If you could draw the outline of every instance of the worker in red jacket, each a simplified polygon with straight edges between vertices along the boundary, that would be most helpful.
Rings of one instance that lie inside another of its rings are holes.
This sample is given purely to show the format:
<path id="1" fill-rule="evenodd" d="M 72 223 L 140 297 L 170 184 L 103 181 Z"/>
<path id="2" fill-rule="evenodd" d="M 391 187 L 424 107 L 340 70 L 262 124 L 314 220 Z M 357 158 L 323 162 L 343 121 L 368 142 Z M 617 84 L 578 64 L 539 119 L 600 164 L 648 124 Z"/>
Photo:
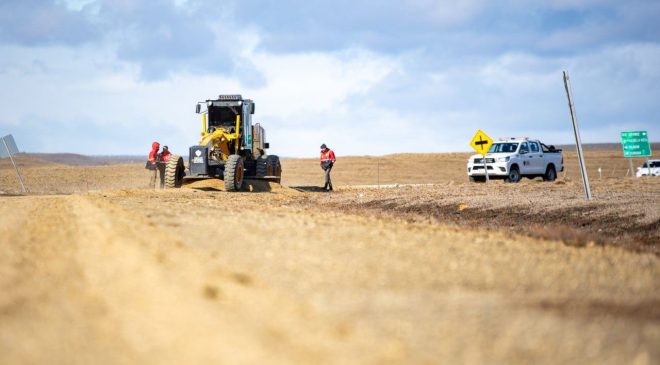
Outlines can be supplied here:
<path id="1" fill-rule="evenodd" d="M 325 184 L 323 189 L 327 191 L 332 191 L 333 189 L 331 180 L 330 175 L 331 170 L 336 160 L 334 152 L 328 148 L 325 144 L 320 145 L 321 150 L 320 159 L 320 164 L 321 168 L 325 171 Z"/>
<path id="2" fill-rule="evenodd" d="M 152 148 L 148 156 L 148 160 L 145 166 L 150 172 L 150 180 L 149 187 L 155 190 L 155 186 L 158 172 L 158 152 L 161 145 L 157 142 L 152 142 Z"/>
<path id="3" fill-rule="evenodd" d="M 158 160 L 160 162 L 167 163 L 171 155 L 171 153 L 170 153 L 167 145 L 166 145 L 162 147 L 162 151 L 159 155 L 158 153 Z"/>

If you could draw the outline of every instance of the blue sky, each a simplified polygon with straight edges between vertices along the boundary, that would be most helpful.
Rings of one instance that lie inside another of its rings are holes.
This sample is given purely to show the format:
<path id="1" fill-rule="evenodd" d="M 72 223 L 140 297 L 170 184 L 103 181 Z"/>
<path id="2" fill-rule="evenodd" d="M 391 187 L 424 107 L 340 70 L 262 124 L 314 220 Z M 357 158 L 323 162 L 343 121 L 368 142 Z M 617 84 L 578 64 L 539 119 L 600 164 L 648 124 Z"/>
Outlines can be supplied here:
<path id="1" fill-rule="evenodd" d="M 21 150 L 33 152 L 72 152 L 88 154 L 146 154 L 153 139 L 169 145 L 174 151 L 183 153 L 198 140 L 201 122 L 194 112 L 195 102 L 223 94 L 241 93 L 257 102 L 256 120 L 265 126 L 272 153 L 287 156 L 316 156 L 320 143 L 326 143 L 340 155 L 465 151 L 476 129 L 481 128 L 493 137 L 532 136 L 556 145 L 573 141 L 561 70 L 570 72 L 583 142 L 617 142 L 622 130 L 648 130 L 653 141 L 660 139 L 660 1 L 561 0 L 457 0 L 449 1 L 415 0 L 384 1 L 194 0 L 1 0 L 0 11 L 0 134 L 13 133 Z"/>

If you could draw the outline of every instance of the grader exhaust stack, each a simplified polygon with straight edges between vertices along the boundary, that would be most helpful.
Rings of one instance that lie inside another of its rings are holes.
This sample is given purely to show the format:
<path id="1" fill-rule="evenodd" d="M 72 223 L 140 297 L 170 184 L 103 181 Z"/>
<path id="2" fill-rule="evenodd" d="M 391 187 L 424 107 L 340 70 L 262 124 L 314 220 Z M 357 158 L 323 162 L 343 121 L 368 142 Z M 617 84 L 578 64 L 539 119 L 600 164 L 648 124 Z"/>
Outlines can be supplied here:
<path id="1" fill-rule="evenodd" d="M 243 99 L 241 95 L 220 95 L 217 99 L 207 100 L 196 105 L 196 113 L 201 114 L 202 124 L 201 140 L 198 144 L 190 147 L 188 173 L 185 173 L 183 159 L 179 156 L 172 156 L 166 166 L 166 188 L 176 188 L 191 180 L 210 179 L 222 179 L 225 183 L 225 191 L 236 191 L 241 190 L 245 179 L 254 179 L 271 181 L 279 183 L 281 179 L 281 164 L 278 156 L 265 154 L 270 145 L 265 142 L 265 131 L 259 123 L 252 124 L 252 116 L 255 111 L 255 103 L 249 99 Z"/>

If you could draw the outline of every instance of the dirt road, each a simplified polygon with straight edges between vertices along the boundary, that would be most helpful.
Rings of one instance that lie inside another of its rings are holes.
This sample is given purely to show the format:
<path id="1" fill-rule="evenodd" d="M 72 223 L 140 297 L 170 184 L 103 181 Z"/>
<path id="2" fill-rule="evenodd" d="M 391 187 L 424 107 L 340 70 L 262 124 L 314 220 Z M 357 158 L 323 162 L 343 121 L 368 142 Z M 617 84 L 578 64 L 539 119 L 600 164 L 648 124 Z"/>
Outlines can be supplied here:
<path id="1" fill-rule="evenodd" d="M 304 194 L 285 189 L 259 194 L 232 194 L 194 190 L 157 191 L 133 190 L 54 196 L 0 196 L 0 364 L 31 363 L 68 364 L 105 363 L 274 364 L 401 364 L 462 363 L 515 364 L 651 364 L 660 362 L 660 267 L 657 256 L 609 247 L 578 248 L 504 232 L 486 231 L 336 209 Z"/>

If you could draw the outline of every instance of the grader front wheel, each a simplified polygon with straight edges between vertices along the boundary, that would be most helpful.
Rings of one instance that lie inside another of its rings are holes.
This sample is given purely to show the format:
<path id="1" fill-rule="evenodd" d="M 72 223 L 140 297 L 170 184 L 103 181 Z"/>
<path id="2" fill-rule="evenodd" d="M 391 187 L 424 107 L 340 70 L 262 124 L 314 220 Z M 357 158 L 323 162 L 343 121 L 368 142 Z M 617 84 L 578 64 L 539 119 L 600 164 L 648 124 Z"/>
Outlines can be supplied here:
<path id="1" fill-rule="evenodd" d="M 234 192 L 240 190 L 243 184 L 244 168 L 243 159 L 238 155 L 230 155 L 225 164 L 224 179 L 225 186 L 225 190 L 229 192 Z"/>
<path id="2" fill-rule="evenodd" d="M 169 189 L 170 188 L 180 188 L 182 184 L 184 173 L 185 166 L 184 165 L 183 158 L 177 155 L 171 155 L 165 166 L 165 187 Z"/>

